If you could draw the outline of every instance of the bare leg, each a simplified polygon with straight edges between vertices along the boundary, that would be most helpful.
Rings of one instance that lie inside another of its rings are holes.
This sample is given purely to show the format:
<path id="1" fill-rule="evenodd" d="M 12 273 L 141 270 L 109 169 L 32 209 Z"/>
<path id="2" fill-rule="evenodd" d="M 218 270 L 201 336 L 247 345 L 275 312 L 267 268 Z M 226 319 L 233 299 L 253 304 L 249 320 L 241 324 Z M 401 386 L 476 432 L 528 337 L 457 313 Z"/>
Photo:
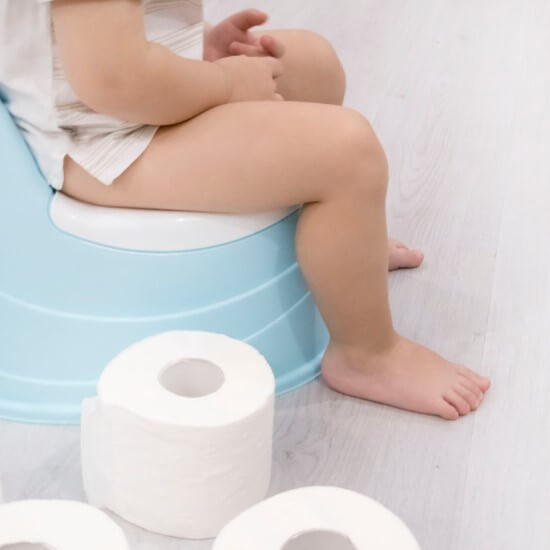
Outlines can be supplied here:
<path id="1" fill-rule="evenodd" d="M 452 419 L 477 408 L 490 382 L 471 371 L 450 363 L 420 346 L 401 338 L 394 332 L 388 304 L 387 283 L 388 254 L 385 215 L 387 168 L 384 154 L 367 121 L 358 113 L 337 106 L 288 102 L 253 102 L 225 105 L 211 110 L 186 123 L 161 129 L 150 147 L 111 187 L 102 186 L 69 160 L 66 166 L 66 192 L 88 202 L 115 206 L 227 212 L 252 212 L 305 202 L 297 233 L 297 248 L 300 264 L 331 333 L 332 340 L 323 363 L 323 373 L 328 383 L 339 391 L 404 408 Z"/>
<path id="2" fill-rule="evenodd" d="M 342 105 L 344 99 L 346 84 L 346 78 L 343 67 L 332 45 L 322 36 L 311 31 L 298 29 L 284 29 L 282 30 L 272 30 L 256 33 L 260 35 L 265 34 L 275 37 L 285 45 L 285 54 L 282 59 L 284 67 L 283 75 L 278 79 L 278 90 L 286 100 Z"/>
<path id="3" fill-rule="evenodd" d="M 285 45 L 284 72 L 278 81 L 278 90 L 287 100 L 342 105 L 345 96 L 346 78 L 342 64 L 336 52 L 330 43 L 322 36 L 314 32 L 298 29 L 283 29 L 257 33 L 258 35 L 267 34 L 275 37 Z M 389 243 L 389 267 L 391 271 L 403 268 L 416 268 L 422 263 L 424 256 L 421 251 L 409 249 L 406 245 L 390 238 Z"/>

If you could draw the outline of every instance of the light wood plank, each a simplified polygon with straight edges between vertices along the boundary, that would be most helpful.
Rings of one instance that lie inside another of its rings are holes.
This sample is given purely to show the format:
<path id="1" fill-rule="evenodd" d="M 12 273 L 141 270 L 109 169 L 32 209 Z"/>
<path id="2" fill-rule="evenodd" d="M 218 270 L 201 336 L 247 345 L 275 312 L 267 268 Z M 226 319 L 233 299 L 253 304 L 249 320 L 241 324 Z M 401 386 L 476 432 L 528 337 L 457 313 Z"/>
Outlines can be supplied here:
<path id="1" fill-rule="evenodd" d="M 550 419 L 547 406 L 550 384 L 547 362 L 550 352 L 550 258 L 545 253 L 550 224 L 550 69 L 546 59 L 550 46 L 550 6 L 542 0 L 414 0 L 367 0 L 337 3 L 321 0 L 305 2 L 257 0 L 256 5 L 272 14 L 271 26 L 308 27 L 323 33 L 335 44 L 350 75 L 347 104 L 364 112 L 372 121 L 387 150 L 391 168 L 391 186 L 387 204 L 392 234 L 424 248 L 428 256 L 423 269 L 391 276 L 392 304 L 398 329 L 445 354 L 491 375 L 495 384 L 480 412 L 453 424 L 336 395 L 319 382 L 278 400 L 272 493 L 304 485 L 331 484 L 351 488 L 378 499 L 403 518 L 416 534 L 424 550 L 544 550 L 550 547 L 549 507 Z M 78 429 L 0 423 L 0 472 L 5 500 L 35 497 L 83 499 L 79 468 Z M 209 542 L 191 543 L 156 536 L 122 522 L 134 549 L 207 550 Z M 250 5 L 243 0 L 209 0 L 206 13 L 212 21 Z"/>
<path id="2" fill-rule="evenodd" d="M 548 467 L 550 463 L 550 416 L 548 404 L 550 393 L 550 262 L 546 251 L 550 225 L 550 69 L 546 59 L 550 44 L 550 5 L 542 2 L 530 2 L 516 22 L 518 35 L 522 37 L 522 48 L 513 60 L 508 75 L 514 75 L 513 85 L 517 95 L 513 131 L 509 134 L 510 146 L 504 162 L 507 169 L 503 179 L 508 191 L 502 222 L 484 360 L 484 367 L 494 380 L 492 395 L 484 414 L 477 419 L 471 447 L 459 542 L 460 548 L 512 550 L 519 548 L 542 550 L 550 547 L 550 475 Z"/>

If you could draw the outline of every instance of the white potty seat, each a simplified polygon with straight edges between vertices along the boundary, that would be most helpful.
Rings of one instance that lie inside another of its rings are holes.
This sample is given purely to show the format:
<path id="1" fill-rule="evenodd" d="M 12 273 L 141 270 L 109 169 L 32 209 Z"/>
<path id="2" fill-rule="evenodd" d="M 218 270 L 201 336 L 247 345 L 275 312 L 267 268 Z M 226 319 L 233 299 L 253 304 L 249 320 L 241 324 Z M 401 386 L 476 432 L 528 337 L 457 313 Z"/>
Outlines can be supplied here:
<path id="1" fill-rule="evenodd" d="M 288 216 L 295 208 L 281 209 L 264 213 L 243 215 L 117 208 L 97 206 L 78 201 L 58 191 L 50 203 L 50 216 L 54 224 L 63 231 L 85 240 L 109 246 L 132 250 L 147 251 L 183 251 L 210 247 L 237 240 L 259 232 Z"/>

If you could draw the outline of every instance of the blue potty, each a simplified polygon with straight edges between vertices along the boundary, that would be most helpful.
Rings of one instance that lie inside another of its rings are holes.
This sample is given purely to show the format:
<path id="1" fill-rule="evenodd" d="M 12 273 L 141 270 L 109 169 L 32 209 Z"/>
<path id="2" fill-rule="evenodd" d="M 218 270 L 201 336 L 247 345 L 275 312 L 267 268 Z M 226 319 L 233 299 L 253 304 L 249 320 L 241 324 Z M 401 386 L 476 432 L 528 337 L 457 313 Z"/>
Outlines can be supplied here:
<path id="1" fill-rule="evenodd" d="M 278 393 L 298 387 L 318 375 L 321 357 L 329 337 L 296 262 L 294 241 L 298 211 L 284 211 L 248 216 L 238 216 L 100 208 L 81 203 L 49 189 L 4 105 L 0 103 L 0 182 L 3 190 L 0 205 L 0 417 L 11 420 L 54 423 L 78 423 L 81 400 L 95 394 L 95 384 L 106 363 L 123 349 L 142 338 L 165 331 L 187 329 L 219 332 L 249 342 L 265 356 L 275 372 Z"/>

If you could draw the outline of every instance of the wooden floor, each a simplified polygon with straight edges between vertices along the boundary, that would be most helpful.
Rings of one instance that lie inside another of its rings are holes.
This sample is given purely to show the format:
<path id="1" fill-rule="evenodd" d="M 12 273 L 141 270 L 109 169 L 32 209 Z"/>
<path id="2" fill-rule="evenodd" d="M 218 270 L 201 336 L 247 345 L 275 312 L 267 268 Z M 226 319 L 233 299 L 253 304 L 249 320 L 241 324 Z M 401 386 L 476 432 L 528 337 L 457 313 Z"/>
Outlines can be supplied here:
<path id="1" fill-rule="evenodd" d="M 351 2 L 280 0 L 276 3 L 265 0 L 255 3 L 273 13 L 272 26 L 310 27 L 328 36 L 341 54 L 350 77 L 347 104 L 368 114 L 386 147 L 391 165 L 391 188 L 388 203 L 392 235 L 424 248 L 427 258 L 423 269 L 391 275 L 392 304 L 398 329 L 491 377 L 494 385 L 478 413 L 452 423 L 338 396 L 318 382 L 278 400 L 272 493 L 303 485 L 330 484 L 354 489 L 377 499 L 396 513 L 414 530 L 423 550 L 546 550 L 550 548 L 550 183 L 550 5 L 546 0 L 359 0 Z M 0 428 L 0 470 L 5 500 L 39 497 L 83 498 L 79 467 L 78 429 L 1 423 Z M 134 549 L 210 549 L 210 542 L 190 543 L 154 536 L 124 523 Z M 208 14 L 214 19 L 249 4 L 244 0 L 210 0 Z"/>

